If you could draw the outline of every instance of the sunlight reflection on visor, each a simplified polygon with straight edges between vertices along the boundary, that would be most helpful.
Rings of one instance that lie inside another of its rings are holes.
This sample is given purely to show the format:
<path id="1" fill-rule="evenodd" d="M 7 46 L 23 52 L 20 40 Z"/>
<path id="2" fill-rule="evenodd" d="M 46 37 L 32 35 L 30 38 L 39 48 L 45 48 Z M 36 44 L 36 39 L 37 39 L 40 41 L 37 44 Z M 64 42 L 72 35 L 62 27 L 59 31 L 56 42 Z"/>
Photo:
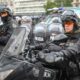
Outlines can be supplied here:
<path id="1" fill-rule="evenodd" d="M 1 20 L 1 16 L 0 18 L 0 26 L 3 25 L 3 21 Z"/>

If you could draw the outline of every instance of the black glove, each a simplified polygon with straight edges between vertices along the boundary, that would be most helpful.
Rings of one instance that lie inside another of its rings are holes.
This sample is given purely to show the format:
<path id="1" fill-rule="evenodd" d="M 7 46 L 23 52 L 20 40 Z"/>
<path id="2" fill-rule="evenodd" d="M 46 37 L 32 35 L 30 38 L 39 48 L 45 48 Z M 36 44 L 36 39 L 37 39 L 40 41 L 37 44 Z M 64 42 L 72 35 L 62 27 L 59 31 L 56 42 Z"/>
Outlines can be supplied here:
<path id="1" fill-rule="evenodd" d="M 37 56 L 38 59 L 44 59 L 46 54 L 42 51 L 40 51 Z"/>
<path id="2" fill-rule="evenodd" d="M 48 63 L 52 63 L 57 62 L 63 60 L 63 55 L 62 57 L 63 53 L 61 52 L 55 52 L 47 53 L 47 54 L 43 52 L 39 52 L 38 55 L 38 57 L 39 59 Z"/>
<path id="3" fill-rule="evenodd" d="M 35 45 L 35 49 L 37 50 L 41 50 L 46 46 L 43 42 L 42 44 L 39 44 Z"/>
<path id="4" fill-rule="evenodd" d="M 9 37 L 5 36 L 1 36 L 0 39 L 0 44 L 6 45 L 7 41 L 8 43 Z"/>

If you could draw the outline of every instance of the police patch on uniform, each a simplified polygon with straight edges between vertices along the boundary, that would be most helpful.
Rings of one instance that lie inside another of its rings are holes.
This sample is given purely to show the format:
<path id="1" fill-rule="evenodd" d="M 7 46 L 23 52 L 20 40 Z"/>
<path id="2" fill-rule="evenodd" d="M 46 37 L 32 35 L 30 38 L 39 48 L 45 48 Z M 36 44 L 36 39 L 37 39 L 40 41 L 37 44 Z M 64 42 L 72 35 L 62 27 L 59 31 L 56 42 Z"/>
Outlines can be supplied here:
<path id="1" fill-rule="evenodd" d="M 47 70 L 45 70 L 44 73 L 43 77 L 49 77 L 47 78 L 51 77 L 51 71 Z"/>

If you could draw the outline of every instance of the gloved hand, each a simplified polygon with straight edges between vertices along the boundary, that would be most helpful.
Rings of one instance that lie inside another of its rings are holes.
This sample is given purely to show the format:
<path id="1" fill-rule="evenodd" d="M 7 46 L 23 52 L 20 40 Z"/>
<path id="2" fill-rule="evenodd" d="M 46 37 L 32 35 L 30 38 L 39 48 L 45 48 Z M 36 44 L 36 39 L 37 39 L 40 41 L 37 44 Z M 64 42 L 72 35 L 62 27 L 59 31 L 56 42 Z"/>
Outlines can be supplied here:
<path id="1" fill-rule="evenodd" d="M 40 50 L 41 50 L 46 46 L 43 42 L 42 44 L 39 44 L 35 45 L 35 49 Z"/>
<path id="2" fill-rule="evenodd" d="M 57 62 L 63 60 L 63 56 L 62 58 L 63 53 L 61 52 L 55 52 L 47 53 L 47 54 L 43 52 L 39 52 L 38 55 L 38 59 L 39 59 L 48 63 L 52 63 Z"/>

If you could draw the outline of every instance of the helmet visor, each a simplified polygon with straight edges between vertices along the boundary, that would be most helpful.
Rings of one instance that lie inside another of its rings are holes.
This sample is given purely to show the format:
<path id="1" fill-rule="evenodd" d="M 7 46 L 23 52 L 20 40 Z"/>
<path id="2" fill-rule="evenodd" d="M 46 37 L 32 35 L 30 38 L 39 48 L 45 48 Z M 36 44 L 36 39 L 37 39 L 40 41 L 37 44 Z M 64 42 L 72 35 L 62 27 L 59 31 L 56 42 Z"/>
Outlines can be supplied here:
<path id="1" fill-rule="evenodd" d="M 3 24 L 3 21 L 1 20 L 1 16 L 0 19 L 0 26 L 4 25 Z"/>
<path id="2" fill-rule="evenodd" d="M 74 27 L 74 22 L 72 21 L 68 21 L 64 23 L 65 32 L 72 32 Z"/>
<path id="3" fill-rule="evenodd" d="M 8 16 L 8 12 L 4 11 L 6 12 L 1 12 L 0 15 L 1 17 L 5 17 Z"/>

